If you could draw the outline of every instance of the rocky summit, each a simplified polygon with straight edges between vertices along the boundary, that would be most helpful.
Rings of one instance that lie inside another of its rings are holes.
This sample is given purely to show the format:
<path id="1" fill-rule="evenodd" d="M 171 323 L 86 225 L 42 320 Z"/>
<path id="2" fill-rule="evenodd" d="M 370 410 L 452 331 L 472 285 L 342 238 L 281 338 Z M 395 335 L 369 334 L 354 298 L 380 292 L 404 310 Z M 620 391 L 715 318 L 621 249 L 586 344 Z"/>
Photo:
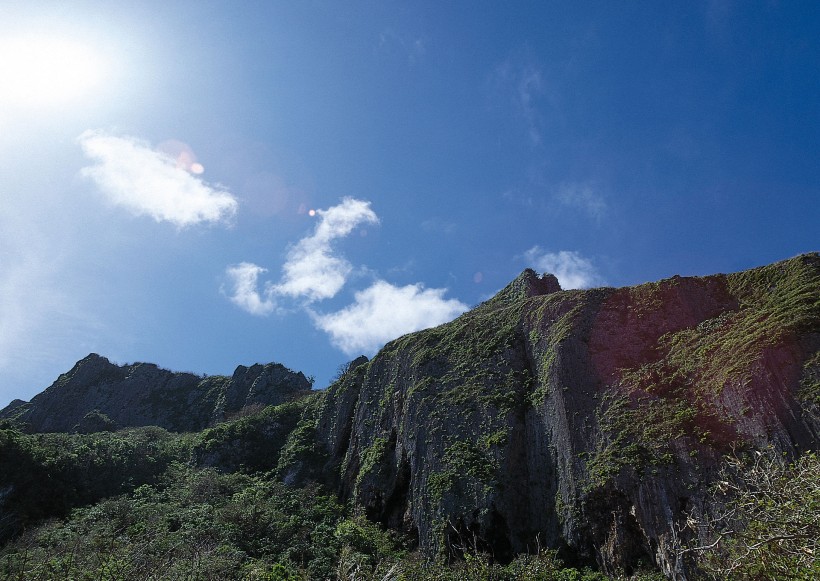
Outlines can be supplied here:
<path id="1" fill-rule="evenodd" d="M 15 402 L 0 413 L 32 432 L 85 431 L 151 424 L 178 431 L 197 431 L 249 406 L 291 406 L 259 423 L 207 431 L 187 461 L 224 470 L 248 469 L 243 457 L 269 469 L 277 480 L 293 487 L 321 486 L 370 522 L 401 534 L 428 559 L 459 559 L 469 552 L 490 555 L 493 562 L 510 563 L 521 555 L 549 547 L 569 563 L 592 564 L 605 574 L 626 574 L 646 566 L 675 579 L 693 578 L 700 569 L 693 547 L 712 543 L 705 529 L 688 525 L 706 521 L 721 508 L 714 486 L 726 478 L 727 459 L 744 452 L 785 465 L 820 446 L 820 255 L 813 253 L 745 272 L 698 277 L 676 277 L 632 287 L 562 291 L 555 277 L 526 270 L 496 296 L 447 324 L 397 338 L 372 358 L 355 359 L 326 390 L 312 391 L 304 376 L 274 364 L 238 368 L 232 377 L 201 377 L 162 370 L 149 364 L 118 366 L 91 354 L 29 403 Z"/>

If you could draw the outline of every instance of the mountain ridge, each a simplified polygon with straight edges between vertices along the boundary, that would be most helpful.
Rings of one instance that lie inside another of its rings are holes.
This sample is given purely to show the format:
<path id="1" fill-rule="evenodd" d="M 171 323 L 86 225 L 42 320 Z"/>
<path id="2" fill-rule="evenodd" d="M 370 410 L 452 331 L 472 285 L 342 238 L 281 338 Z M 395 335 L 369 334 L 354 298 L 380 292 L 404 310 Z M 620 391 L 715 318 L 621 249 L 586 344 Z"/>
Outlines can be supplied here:
<path id="1" fill-rule="evenodd" d="M 203 430 L 250 406 L 278 405 L 310 392 L 311 382 L 300 372 L 294 372 L 277 363 L 238 366 L 232 375 L 202 377 L 191 373 L 167 371 L 151 363 L 116 364 L 93 352 L 79 361 L 45 390 L 27 402 L 16 400 L 0 411 L 0 419 L 13 419 L 32 432 L 56 432 L 112 430 L 120 428 L 153 425 L 178 432 Z"/>
<path id="2" fill-rule="evenodd" d="M 204 378 L 164 371 L 148 364 L 117 366 L 96 355 L 85 359 L 28 404 L 14 401 L 0 415 L 41 427 L 84 427 L 35 410 L 43 402 L 57 402 L 73 393 L 66 386 L 98 396 L 126 384 L 129 375 L 161 379 L 153 391 L 170 396 L 159 400 L 159 411 L 181 395 L 202 398 L 201 413 L 182 427 L 214 425 L 192 449 L 189 462 L 228 471 L 272 468 L 276 478 L 293 487 L 322 485 L 371 521 L 407 536 L 426 555 L 458 560 L 468 551 L 485 552 L 504 564 L 536 547 L 551 547 L 569 562 L 594 563 L 607 574 L 628 573 L 648 563 L 673 579 L 691 578 L 698 565 L 688 546 L 710 542 L 703 531 L 687 527 L 718 509 L 712 488 L 735 451 L 754 452 L 780 462 L 820 449 L 820 255 L 812 253 L 747 271 L 701 277 L 673 277 L 632 287 L 561 290 L 555 277 L 525 270 L 497 295 L 449 323 L 392 340 L 372 358 L 355 359 L 326 390 L 312 391 L 305 377 L 275 364 L 238 368 L 232 377 Z M 88 417 L 87 429 L 110 428 L 104 420 L 121 422 L 114 406 L 91 406 L 95 399 L 76 398 L 105 417 Z M 251 408 L 248 421 L 219 423 L 232 411 L 269 404 L 268 413 Z M 277 370 L 295 383 L 280 392 L 270 379 Z"/>

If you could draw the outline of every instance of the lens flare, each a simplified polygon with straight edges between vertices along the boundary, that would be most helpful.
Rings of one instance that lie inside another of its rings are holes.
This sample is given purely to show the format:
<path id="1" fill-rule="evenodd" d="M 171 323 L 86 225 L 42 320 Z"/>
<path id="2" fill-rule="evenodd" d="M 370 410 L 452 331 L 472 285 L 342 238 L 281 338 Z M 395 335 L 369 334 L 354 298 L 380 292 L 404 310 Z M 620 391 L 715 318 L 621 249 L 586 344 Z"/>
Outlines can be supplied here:
<path id="1" fill-rule="evenodd" d="M 157 150 L 163 153 L 175 161 L 177 167 L 196 175 L 204 173 L 204 166 L 197 161 L 197 157 L 192 148 L 187 144 L 181 141 L 172 139 L 162 142 L 157 146 Z"/>

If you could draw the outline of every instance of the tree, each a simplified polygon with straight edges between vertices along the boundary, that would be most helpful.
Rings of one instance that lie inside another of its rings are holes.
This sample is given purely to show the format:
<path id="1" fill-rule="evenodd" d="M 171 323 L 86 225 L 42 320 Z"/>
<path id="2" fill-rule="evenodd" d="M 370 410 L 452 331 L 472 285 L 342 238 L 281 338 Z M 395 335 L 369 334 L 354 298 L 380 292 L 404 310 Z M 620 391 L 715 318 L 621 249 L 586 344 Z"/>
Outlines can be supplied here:
<path id="1" fill-rule="evenodd" d="M 690 518 L 688 525 L 698 534 L 700 544 L 685 550 L 698 556 L 698 565 L 708 574 L 717 578 L 814 579 L 820 578 L 820 472 L 820 457 L 814 452 L 805 453 L 791 464 L 774 454 L 757 451 L 747 458 L 730 457 L 715 487 L 715 506 L 721 507 L 698 519 Z"/>

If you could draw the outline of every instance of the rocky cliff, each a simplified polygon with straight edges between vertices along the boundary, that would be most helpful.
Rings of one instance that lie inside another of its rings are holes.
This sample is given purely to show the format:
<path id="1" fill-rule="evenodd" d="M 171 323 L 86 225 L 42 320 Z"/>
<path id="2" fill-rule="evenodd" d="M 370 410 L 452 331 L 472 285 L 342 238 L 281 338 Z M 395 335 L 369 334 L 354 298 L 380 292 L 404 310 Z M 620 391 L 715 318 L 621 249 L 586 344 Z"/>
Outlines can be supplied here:
<path id="1" fill-rule="evenodd" d="M 496 297 L 450 323 L 392 341 L 369 362 L 358 361 L 326 394 L 311 422 L 316 443 L 313 464 L 300 463 L 284 474 L 293 480 L 313 478 L 332 481 L 343 498 L 351 499 L 372 519 L 413 534 L 428 554 L 453 554 L 468 549 L 485 550 L 501 561 L 537 547 L 559 547 L 568 559 L 596 560 L 603 570 L 628 572 L 639 563 L 652 563 L 671 576 L 686 575 L 680 539 L 684 517 L 702 512 L 723 455 L 731 450 L 756 449 L 790 457 L 820 444 L 820 256 L 812 254 L 742 273 L 694 278 L 677 277 L 629 288 L 561 291 L 553 277 L 525 271 Z"/>
<path id="2" fill-rule="evenodd" d="M 176 431 L 196 431 L 201 430 L 247 408 L 281 404 L 311 392 L 311 384 L 302 373 L 294 372 L 279 364 L 239 366 L 231 377 L 221 376 L 203 377 L 188 373 L 172 372 L 148 363 L 141 363 L 119 366 L 96 354 L 90 354 L 28 403 L 16 400 L 0 412 L 0 419 L 11 419 L 33 432 L 92 432 L 129 427 L 153 425 Z"/>
<path id="3" fill-rule="evenodd" d="M 557 548 L 567 563 L 595 562 L 605 571 L 627 573 L 643 565 L 656 566 L 675 579 L 691 578 L 691 555 L 682 548 L 702 534 L 685 524 L 713 506 L 712 487 L 728 453 L 757 450 L 780 461 L 820 447 L 820 255 L 814 253 L 740 273 L 692 278 L 677 277 L 633 287 L 562 291 L 555 277 L 527 270 L 493 298 L 448 324 L 402 337 L 386 345 L 373 359 L 359 358 L 327 390 L 202 433 L 190 461 L 222 470 L 269 470 L 287 484 L 325 483 L 369 519 L 412 536 L 426 555 L 458 556 L 466 551 L 483 551 L 502 563 L 544 547 Z M 310 392 L 306 378 L 275 364 L 239 367 L 232 377 L 205 378 L 166 371 L 149 364 L 118 366 L 91 354 L 29 403 L 15 401 L 0 414 L 27 423 L 32 431 L 94 430 L 151 423 L 182 431 L 199 429 L 249 405 L 274 405 Z"/>

